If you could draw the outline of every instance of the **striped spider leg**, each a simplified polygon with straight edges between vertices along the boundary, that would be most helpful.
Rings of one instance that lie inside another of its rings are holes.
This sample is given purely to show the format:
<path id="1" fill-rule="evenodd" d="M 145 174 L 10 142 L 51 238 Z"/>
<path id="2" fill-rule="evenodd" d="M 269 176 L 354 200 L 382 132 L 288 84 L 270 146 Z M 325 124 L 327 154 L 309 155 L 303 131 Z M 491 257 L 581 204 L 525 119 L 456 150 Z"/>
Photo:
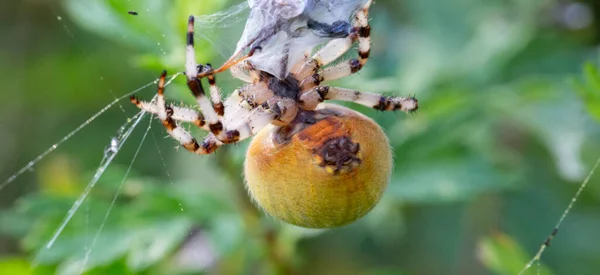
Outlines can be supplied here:
<path id="1" fill-rule="evenodd" d="M 418 100 L 413 97 L 392 97 L 342 88 L 325 86 L 319 86 L 323 81 L 332 80 L 347 76 L 357 72 L 365 65 L 368 60 L 370 52 L 370 32 L 371 28 L 368 22 L 368 11 L 373 0 L 368 0 L 356 14 L 350 31 L 346 37 L 333 39 L 311 57 L 300 61 L 294 68 L 300 67 L 296 71 L 297 78 L 302 79 L 301 86 L 302 91 L 299 99 L 301 107 L 311 110 L 316 108 L 318 104 L 326 100 L 336 100 L 353 102 L 382 111 L 393 110 L 401 110 L 405 112 L 412 112 L 418 110 Z M 332 66 L 320 69 L 337 59 L 350 49 L 353 44 L 358 41 L 358 58 Z"/>
<path id="2" fill-rule="evenodd" d="M 303 90 L 308 90 L 318 85 L 323 81 L 339 79 L 357 72 L 367 63 L 370 53 L 371 41 L 370 36 L 371 28 L 368 22 L 368 11 L 373 0 L 368 0 L 356 14 L 352 22 L 352 26 L 345 37 L 333 39 L 306 61 L 296 73 L 299 79 L 302 79 L 301 86 Z M 352 47 L 355 42 L 358 42 L 358 57 L 354 59 L 321 69 L 322 67 L 327 65 L 336 60 Z"/>
<path id="3" fill-rule="evenodd" d="M 391 111 L 400 110 L 408 113 L 416 111 L 418 108 L 418 102 L 416 98 L 412 97 L 393 97 L 367 92 L 362 92 L 354 90 L 342 88 L 326 86 L 318 86 L 303 94 L 300 98 L 300 103 L 303 108 L 308 109 L 315 109 L 317 105 L 325 100 L 336 100 L 352 102 L 382 111 Z"/>
<path id="4" fill-rule="evenodd" d="M 137 107 L 150 113 L 156 114 L 158 118 L 171 136 L 181 144 L 187 150 L 197 154 L 209 154 L 215 151 L 219 147 L 225 144 L 237 142 L 252 136 L 267 125 L 282 118 L 293 117 L 296 113 L 291 113 L 286 105 L 286 99 L 278 97 L 272 97 L 260 104 L 249 99 L 241 91 L 228 99 L 228 104 L 236 104 L 241 107 L 236 109 L 230 108 L 225 110 L 227 130 L 223 131 L 216 135 L 212 132 L 203 115 L 193 109 L 173 106 L 167 106 L 164 95 L 164 85 L 167 71 L 163 71 L 158 82 L 157 97 L 156 103 L 141 101 L 132 95 L 131 100 Z M 176 121 L 191 123 L 201 128 L 210 132 L 201 143 L 197 142 L 190 133 L 178 125 Z M 247 94 L 252 92 L 257 93 L 256 87 L 249 87 Z M 237 116 L 230 119 L 226 117 L 230 116 L 228 115 Z"/>
<path id="5" fill-rule="evenodd" d="M 240 141 L 252 136 L 269 124 L 283 126 L 293 122 L 296 117 L 307 111 L 315 110 L 320 102 L 327 100 L 337 100 L 354 102 L 380 110 L 401 110 L 407 112 L 415 111 L 418 107 L 418 101 L 413 97 L 391 97 L 341 88 L 325 86 L 319 86 L 321 82 L 350 75 L 361 69 L 367 62 L 370 51 L 370 27 L 368 23 L 368 10 L 373 0 L 368 0 L 356 13 L 352 22 L 337 21 L 330 25 L 308 20 L 307 27 L 324 33 L 329 37 L 335 37 L 313 55 L 306 54 L 304 58 L 294 65 L 288 75 L 281 79 L 265 71 L 259 70 L 248 59 L 261 46 L 254 46 L 244 55 L 237 51 L 224 65 L 215 70 L 209 65 L 198 65 L 195 60 L 194 41 L 194 17 L 190 16 L 188 21 L 185 72 L 188 87 L 194 96 L 202 113 L 193 109 L 166 105 L 164 94 L 165 72 L 161 75 L 156 103 L 148 103 L 132 97 L 131 101 L 139 108 L 156 115 L 160 119 L 170 135 L 188 150 L 197 154 L 210 154 L 223 145 Z M 232 93 L 223 103 L 221 99 L 221 92 L 216 83 L 215 74 L 229 69 L 233 76 L 247 83 Z M 179 126 L 178 122 L 191 123 L 209 132 L 202 142 L 198 143 L 191 134 Z M 356 41 L 358 45 L 358 58 L 332 66 L 326 67 L 347 52 Z M 201 78 L 207 78 L 210 88 L 210 100 L 206 95 L 201 82 Z"/>

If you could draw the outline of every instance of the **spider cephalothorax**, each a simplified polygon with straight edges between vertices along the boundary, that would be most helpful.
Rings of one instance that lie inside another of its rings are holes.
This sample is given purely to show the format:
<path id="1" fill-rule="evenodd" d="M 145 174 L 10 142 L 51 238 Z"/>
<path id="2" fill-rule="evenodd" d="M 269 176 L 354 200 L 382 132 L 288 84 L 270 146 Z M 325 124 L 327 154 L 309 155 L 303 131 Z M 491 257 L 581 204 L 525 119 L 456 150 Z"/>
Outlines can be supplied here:
<path id="1" fill-rule="evenodd" d="M 350 101 L 382 111 L 390 110 L 415 111 L 418 107 L 415 97 L 390 97 L 377 94 L 323 85 L 325 81 L 337 79 L 356 73 L 366 64 L 370 53 L 370 27 L 368 23 L 368 10 L 373 0 L 316 0 L 288 2 L 273 0 L 254 0 L 247 29 L 253 18 L 263 19 L 269 16 L 263 13 L 285 6 L 275 23 L 253 32 L 245 31 L 236 51 L 225 64 L 215 70 L 209 65 L 197 65 L 195 60 L 194 43 L 194 16 L 189 17 L 188 25 L 185 74 L 188 86 L 195 97 L 202 113 L 193 109 L 166 105 L 163 93 L 166 73 L 161 74 L 156 102 L 144 102 L 132 97 L 132 102 L 145 111 L 156 114 L 172 137 L 179 141 L 185 149 L 198 154 L 210 154 L 222 145 L 237 142 L 255 135 L 265 128 L 269 135 L 258 135 L 262 138 L 269 138 L 268 146 L 293 146 L 297 142 L 310 149 L 301 151 L 311 155 L 310 159 L 328 175 L 344 175 L 359 181 L 368 180 L 363 169 L 354 169 L 358 166 L 381 170 L 375 181 L 375 186 L 386 187 L 392 159 L 364 154 L 362 147 L 371 148 L 377 152 L 389 151 L 386 138 L 382 131 L 369 126 L 374 123 L 347 110 L 319 107 L 324 100 Z M 368 207 L 347 210 L 353 212 L 335 221 L 319 222 L 310 219 L 303 221 L 297 217 L 286 220 L 299 225 L 318 227 L 336 226 L 365 214 L 378 200 L 383 189 L 379 188 L 368 195 Z M 215 75 L 228 69 L 237 78 L 247 83 L 232 93 L 223 104 Z M 199 144 L 190 134 L 178 125 L 176 121 L 192 123 L 210 133 Z M 354 43 L 358 44 L 358 58 L 330 65 L 351 48 Z M 210 100 L 200 83 L 201 78 L 207 78 L 210 89 Z M 359 142 L 369 142 L 368 137 L 377 141 L 379 146 L 363 146 Z M 313 54 L 314 43 L 328 42 Z M 247 175 L 251 193 L 256 178 Z M 267 160 L 259 160 L 256 167 L 261 170 Z M 260 155 L 265 158 L 270 155 L 254 154 L 249 156 L 249 163 L 254 163 L 251 158 Z M 289 160 L 288 164 L 304 158 L 299 155 Z M 294 149 L 289 149 L 289 154 L 306 154 Z M 360 129 L 373 132 L 358 134 L 352 132 Z M 340 206 L 334 203 L 326 206 L 333 209 Z M 305 44 L 311 47 L 298 49 L 298 45 Z M 353 171 L 360 171 L 362 176 L 352 175 Z M 266 209 L 265 205 L 255 196 L 258 202 Z M 367 186 L 364 181 L 356 186 Z M 253 147 L 262 141 L 253 141 Z M 257 145 L 264 152 L 269 150 Z M 372 158 L 365 161 L 361 156 Z M 286 151 L 280 148 L 276 152 Z M 305 213 L 301 217 L 311 216 Z M 272 214 L 278 211 L 267 211 Z M 298 51 L 302 52 L 298 59 Z"/>

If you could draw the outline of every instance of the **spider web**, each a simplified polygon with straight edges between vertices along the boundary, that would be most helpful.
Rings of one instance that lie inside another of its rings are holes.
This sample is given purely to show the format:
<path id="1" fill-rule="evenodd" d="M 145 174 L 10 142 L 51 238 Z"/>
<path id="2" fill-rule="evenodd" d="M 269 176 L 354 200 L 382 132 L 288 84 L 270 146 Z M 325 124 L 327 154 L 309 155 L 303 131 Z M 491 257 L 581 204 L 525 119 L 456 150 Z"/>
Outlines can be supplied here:
<path id="1" fill-rule="evenodd" d="M 596 161 L 594 165 L 581 184 L 564 211 L 550 234 L 542 244 L 537 252 L 532 259 L 528 262 L 518 274 L 519 275 L 524 274 L 528 270 L 535 264 L 537 264 L 537 274 L 541 274 L 541 269 L 540 264 L 542 256 L 546 249 L 550 246 L 551 242 L 557 235 L 562 224 L 567 217 L 577 201 L 587 186 L 589 182 L 600 165 L 600 156 Z"/>

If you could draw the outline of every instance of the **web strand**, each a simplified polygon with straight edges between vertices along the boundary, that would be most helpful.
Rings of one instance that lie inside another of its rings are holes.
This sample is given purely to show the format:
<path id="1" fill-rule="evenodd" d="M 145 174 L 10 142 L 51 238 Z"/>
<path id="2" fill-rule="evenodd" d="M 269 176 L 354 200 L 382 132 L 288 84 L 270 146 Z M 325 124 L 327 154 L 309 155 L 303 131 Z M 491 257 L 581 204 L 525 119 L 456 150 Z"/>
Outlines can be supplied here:
<path id="1" fill-rule="evenodd" d="M 107 168 L 112 162 L 133 131 L 145 116 L 146 112 L 144 111 L 140 111 L 120 129 L 127 129 L 120 137 L 117 145 L 113 148 L 112 144 L 110 145 L 112 150 L 105 151 L 104 156 L 96 172 L 91 180 L 87 185 L 83 192 L 67 213 L 65 217 L 45 247 L 46 249 L 50 249 L 79 208 L 85 200 L 102 175 L 103 175 Z M 180 73 L 173 75 L 165 85 L 166 86 L 170 84 Z M 126 97 L 143 88 L 141 88 L 116 100 L 117 101 Z M 153 101 L 158 97 L 154 96 Z M 102 109 L 107 109 L 108 106 Z M 131 123 L 128 129 L 127 127 Z M 151 83 L 147 85 L 153 84 Z"/>
<path id="2" fill-rule="evenodd" d="M 16 180 L 20 176 L 31 169 L 40 161 L 55 150 L 65 142 L 72 138 L 76 134 L 81 130 L 87 126 L 101 115 L 111 108 L 121 100 L 128 98 L 132 95 L 156 83 L 157 79 L 152 82 L 148 83 L 141 87 L 114 100 L 107 105 L 89 118 L 80 125 L 57 142 L 52 145 L 47 149 L 25 165 L 3 182 L 0 185 L 0 191 L 7 186 Z"/>
<path id="3" fill-rule="evenodd" d="M 148 125 L 132 159 L 126 171 L 110 204 L 105 214 L 101 223 L 92 240 L 91 244 L 87 247 L 84 259 L 81 267 L 80 274 L 84 272 L 88 261 L 92 251 L 104 227 L 113 208 L 125 183 L 130 173 L 140 151 L 144 143 L 151 128 L 152 124 L 152 117 L 151 117 Z"/>
<path id="4" fill-rule="evenodd" d="M 124 134 L 122 139 L 116 150 L 112 151 L 112 153 L 105 155 L 100 164 L 96 172 L 91 180 L 87 185 L 83 192 L 77 200 L 72 206 L 67 213 L 67 214 L 55 232 L 50 240 L 46 245 L 45 248 L 50 249 L 53 245 L 71 219 L 85 200 L 93 188 L 116 156 L 123 145 L 135 128 L 144 117 L 145 112 L 142 111 L 134 116 L 135 119 L 133 123 L 127 130 Z"/>
<path id="5" fill-rule="evenodd" d="M 584 180 L 575 194 L 572 198 L 569 204 L 559 219 L 557 223 L 551 233 L 546 239 L 541 246 L 536 254 L 525 266 L 517 275 L 522 275 L 526 271 L 533 266 L 534 263 L 538 263 L 538 267 L 542 255 L 546 249 L 550 246 L 552 240 L 557 234 L 561 225 L 575 204 L 597 169 L 600 165 L 600 157 L 596 160 L 595 164 Z M 539 273 L 539 266 L 538 268 L 538 275 Z"/>
<path id="6" fill-rule="evenodd" d="M 166 175 L 170 185 L 174 185 L 174 183 L 171 176 L 162 153 L 159 145 L 155 135 L 152 132 L 152 135 L 154 142 L 155 145 L 161 161 L 165 169 L 165 173 Z M 180 201 L 179 204 L 178 202 L 181 211 L 183 212 L 184 210 L 182 205 Z"/>

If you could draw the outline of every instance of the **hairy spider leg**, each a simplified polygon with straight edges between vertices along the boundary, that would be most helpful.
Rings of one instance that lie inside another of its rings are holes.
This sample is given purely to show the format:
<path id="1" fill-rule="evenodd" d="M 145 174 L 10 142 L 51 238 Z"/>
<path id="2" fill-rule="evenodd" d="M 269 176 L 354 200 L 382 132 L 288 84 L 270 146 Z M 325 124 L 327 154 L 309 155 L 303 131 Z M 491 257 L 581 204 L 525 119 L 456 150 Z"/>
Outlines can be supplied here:
<path id="1" fill-rule="evenodd" d="M 210 131 L 202 114 L 192 109 L 175 106 L 168 107 L 172 110 L 171 118 L 176 121 L 186 122 L 191 123 L 204 130 Z M 158 115 L 162 108 L 155 103 L 148 102 L 140 100 L 134 96 L 131 96 L 130 99 L 132 103 L 136 105 L 140 109 L 152 114 Z"/>
<path id="2" fill-rule="evenodd" d="M 313 56 L 313 58 L 308 60 L 309 66 L 305 66 L 313 70 L 313 74 L 302 78 L 301 86 L 304 91 L 311 89 L 324 81 L 338 79 L 356 73 L 367 63 L 370 54 L 371 42 L 370 36 L 371 28 L 368 21 L 368 11 L 373 0 L 368 0 L 356 14 L 353 22 L 353 28 L 349 35 L 345 38 L 336 39 L 331 41 L 323 48 Z M 358 57 L 345 62 L 340 63 L 336 65 L 324 68 L 319 72 L 320 68 L 336 59 L 349 49 L 352 44 L 358 40 Z M 320 66 L 319 62 L 323 62 Z M 327 63 L 322 61 L 328 61 Z M 306 72 L 301 73 L 306 74 Z"/>
<path id="3" fill-rule="evenodd" d="M 158 118 L 166 129 L 168 133 L 188 150 L 198 151 L 199 147 L 194 138 L 184 129 L 178 126 L 173 117 L 174 113 L 174 109 L 166 106 L 166 103 L 164 95 L 164 85 L 167 72 L 163 71 L 158 82 L 156 105 L 146 102 L 142 102 L 133 96 L 131 98 L 132 103 L 133 103 L 140 108 L 148 111 L 157 115 Z M 180 109 L 178 116 L 188 117 L 191 113 L 183 114 Z M 202 149 L 208 149 L 203 147 Z M 204 150 L 208 153 L 208 150 Z"/>
<path id="4" fill-rule="evenodd" d="M 234 91 L 228 98 L 225 103 L 225 114 L 223 122 L 224 130 L 215 137 L 225 143 L 230 143 L 238 140 L 247 138 L 242 128 L 246 127 L 245 123 L 252 124 L 252 121 L 259 113 L 268 111 L 273 113 L 272 118 L 268 120 L 268 123 L 272 122 L 280 113 L 278 108 L 269 109 L 272 106 L 265 102 L 273 98 L 274 94 L 267 87 L 264 83 L 255 83 L 246 85 Z M 262 111 L 255 111 L 261 107 Z M 255 133 L 250 131 L 252 136 Z"/>
<path id="5" fill-rule="evenodd" d="M 223 103 L 221 99 L 221 92 L 220 88 L 216 85 L 216 78 L 214 74 L 212 74 L 207 76 L 213 107 L 218 116 L 221 117 L 224 115 L 224 107 Z M 213 71 L 212 70 L 212 68 L 210 64 L 208 64 L 203 67 L 207 70 Z"/>
<path id="6" fill-rule="evenodd" d="M 400 97 L 388 96 L 367 92 L 361 92 L 354 90 L 342 88 L 326 86 L 320 86 L 314 88 L 300 97 L 300 103 L 304 108 L 312 110 L 316 108 L 318 104 L 326 100 L 337 100 L 357 103 L 362 105 L 382 111 L 391 111 L 400 110 L 408 113 L 416 111 L 418 108 L 418 102 L 416 98 L 412 97 Z"/>
<path id="7" fill-rule="evenodd" d="M 276 118 L 276 114 L 259 106 L 258 108 L 256 108 L 237 125 L 230 130 L 224 131 L 226 138 L 217 138 L 213 133 L 209 133 L 200 144 L 187 132 L 183 131 L 179 132 L 180 137 L 174 137 L 189 151 L 199 155 L 210 154 L 216 151 L 220 147 L 225 144 L 234 143 L 248 138 L 254 135 L 270 123 Z"/>
<path id="8" fill-rule="evenodd" d="M 210 154 L 223 144 L 232 143 L 245 139 L 255 134 L 278 117 L 278 113 L 259 106 L 255 108 L 244 117 L 240 123 L 231 127 L 226 131 L 221 131 L 222 138 L 218 138 L 215 134 L 211 133 L 199 144 L 191 134 L 176 123 L 176 118 L 178 121 L 191 122 L 209 131 L 202 117 L 198 112 L 190 109 L 178 107 L 167 107 L 164 95 L 164 87 L 166 75 L 166 71 L 163 71 L 161 75 L 158 83 L 156 104 L 141 101 L 132 96 L 130 101 L 140 108 L 154 114 L 159 118 L 169 134 L 176 140 L 187 150 L 197 154 Z"/>
<path id="9" fill-rule="evenodd" d="M 169 106 L 172 111 L 170 118 L 175 121 L 191 123 L 208 132 L 211 132 L 202 114 L 192 109 L 183 107 L 173 106 Z M 225 105 L 229 119 L 223 121 L 223 124 L 227 125 L 238 118 L 243 117 L 249 114 L 253 107 L 242 98 L 232 94 L 227 101 L 230 105 Z M 162 112 L 162 108 L 156 103 L 153 103 L 140 100 L 134 96 L 132 96 L 130 101 L 139 108 L 149 113 L 157 115 Z"/>
<path id="10" fill-rule="evenodd" d="M 336 38 L 330 41 L 322 48 L 315 53 L 311 58 L 300 60 L 300 62 L 304 64 L 297 70 L 295 74 L 298 79 L 305 79 L 315 74 L 321 67 L 326 65 L 336 60 L 346 52 L 352 47 L 353 41 L 350 37 L 343 38 Z"/>
<path id="11" fill-rule="evenodd" d="M 257 82 L 258 83 L 249 84 L 237 89 L 229 96 L 225 102 L 225 114 L 223 122 L 224 126 L 232 125 L 233 121 L 237 121 L 241 118 L 244 117 L 250 113 L 250 111 L 264 103 L 266 100 L 274 95 L 272 91 L 263 83 Z"/>
<path id="12" fill-rule="evenodd" d="M 359 48 L 358 51 L 359 52 L 358 59 L 361 65 L 361 67 L 365 65 L 368 60 L 370 54 L 371 42 L 370 36 L 371 28 L 368 21 L 368 12 L 373 0 L 368 0 L 362 8 L 356 15 L 353 23 L 358 37 Z"/>
<path id="13" fill-rule="evenodd" d="M 206 96 L 205 92 L 200 80 L 197 78 L 198 68 L 195 57 L 194 42 L 194 17 L 190 15 L 188 22 L 186 56 L 186 69 L 185 73 L 187 78 L 187 83 L 188 87 L 194 96 L 207 121 L 210 131 L 216 135 L 224 128 L 218 114 L 218 110 Z M 220 94 L 218 97 L 218 102 L 220 102 Z M 217 88 L 216 92 L 218 92 Z"/>
<path id="14" fill-rule="evenodd" d="M 255 108 L 240 122 L 236 125 L 229 127 L 218 136 L 216 138 L 225 144 L 234 143 L 245 139 L 250 137 L 254 135 L 259 131 L 272 122 L 277 118 L 277 113 L 259 106 L 260 107 Z"/>

